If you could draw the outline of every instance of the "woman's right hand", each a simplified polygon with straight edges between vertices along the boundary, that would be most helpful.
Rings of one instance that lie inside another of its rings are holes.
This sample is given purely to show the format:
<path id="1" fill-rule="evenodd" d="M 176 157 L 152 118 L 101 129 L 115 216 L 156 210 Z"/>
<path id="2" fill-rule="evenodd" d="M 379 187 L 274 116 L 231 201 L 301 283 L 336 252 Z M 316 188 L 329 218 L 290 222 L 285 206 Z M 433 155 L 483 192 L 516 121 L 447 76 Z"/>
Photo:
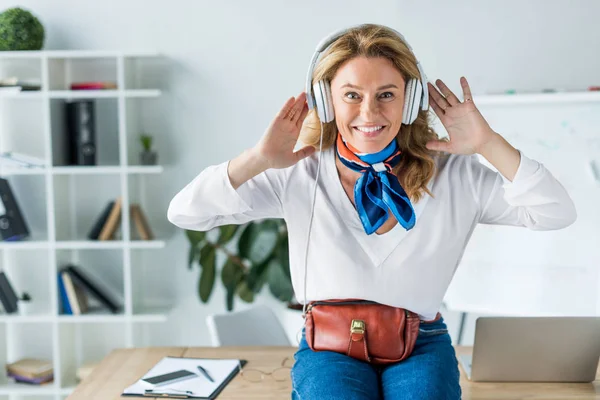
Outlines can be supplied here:
<path id="1" fill-rule="evenodd" d="M 267 168 L 276 168 L 274 169 L 286 168 L 295 164 L 302 159 L 309 156 L 315 152 L 315 148 L 311 146 L 307 146 L 295 152 L 293 150 L 296 145 L 303 122 L 308 112 L 308 106 L 306 102 L 306 95 L 303 91 L 298 97 L 288 99 L 282 108 L 271 123 L 262 138 L 253 149 L 257 156 L 264 161 Z"/>

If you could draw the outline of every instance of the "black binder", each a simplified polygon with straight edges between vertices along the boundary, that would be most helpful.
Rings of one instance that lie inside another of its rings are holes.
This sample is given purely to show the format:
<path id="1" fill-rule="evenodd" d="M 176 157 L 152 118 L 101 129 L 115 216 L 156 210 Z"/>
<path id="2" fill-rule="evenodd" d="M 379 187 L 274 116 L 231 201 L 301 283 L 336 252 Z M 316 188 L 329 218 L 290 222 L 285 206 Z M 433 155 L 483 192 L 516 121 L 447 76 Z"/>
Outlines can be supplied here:
<path id="1" fill-rule="evenodd" d="M 18 298 L 13 288 L 4 272 L 0 270 L 0 300 L 7 314 L 11 314 L 18 311 Z"/>
<path id="2" fill-rule="evenodd" d="M 17 241 L 28 237 L 30 233 L 26 222 L 16 200 L 9 183 L 6 179 L 0 177 L 0 239 L 6 241 Z"/>

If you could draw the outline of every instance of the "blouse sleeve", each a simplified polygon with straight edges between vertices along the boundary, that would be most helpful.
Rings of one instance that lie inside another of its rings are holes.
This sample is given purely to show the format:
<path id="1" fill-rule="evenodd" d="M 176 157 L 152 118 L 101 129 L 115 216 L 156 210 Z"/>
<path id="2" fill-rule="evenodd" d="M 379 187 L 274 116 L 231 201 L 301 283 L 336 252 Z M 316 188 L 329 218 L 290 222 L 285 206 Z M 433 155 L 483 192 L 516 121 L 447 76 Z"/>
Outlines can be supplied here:
<path id="1" fill-rule="evenodd" d="M 269 169 L 257 175 L 235 189 L 231 184 L 227 171 L 229 160 L 220 164 L 207 167 L 173 197 L 169 204 L 167 215 L 169 221 L 180 228 L 199 231 L 206 231 L 218 226 L 232 224 L 242 224 L 256 219 L 277 218 L 283 218 L 282 196 L 284 192 L 287 173 L 287 169 Z"/>
<path id="2" fill-rule="evenodd" d="M 573 201 L 562 185 L 543 164 L 527 157 L 519 150 L 521 158 L 517 172 L 512 182 L 498 172 L 492 170 L 478 160 L 476 156 L 470 157 L 470 174 L 476 202 L 479 208 L 479 223 L 486 224 L 521 226 L 534 230 L 554 230 L 564 228 L 572 224 L 578 218 Z"/>

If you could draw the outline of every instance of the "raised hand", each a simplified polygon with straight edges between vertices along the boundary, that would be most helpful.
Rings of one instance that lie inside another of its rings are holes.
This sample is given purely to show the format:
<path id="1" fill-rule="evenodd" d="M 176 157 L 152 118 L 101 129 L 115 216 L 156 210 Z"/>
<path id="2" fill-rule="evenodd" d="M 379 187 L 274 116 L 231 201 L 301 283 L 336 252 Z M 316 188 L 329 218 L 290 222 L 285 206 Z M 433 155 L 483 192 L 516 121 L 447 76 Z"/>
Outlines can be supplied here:
<path id="1" fill-rule="evenodd" d="M 315 148 L 311 146 L 307 146 L 295 152 L 292 151 L 296 145 L 303 122 L 307 115 L 308 111 L 308 106 L 306 102 L 306 93 L 302 92 L 299 96 L 289 98 L 269 126 L 261 139 L 254 148 L 255 152 L 265 161 L 265 165 L 269 168 L 285 168 L 295 164 L 302 159 L 314 153 Z"/>
<path id="2" fill-rule="evenodd" d="M 457 97 L 440 79 L 435 81 L 441 92 L 432 84 L 428 82 L 429 96 L 429 103 L 447 131 L 450 139 L 448 142 L 433 140 L 427 143 L 428 149 L 466 155 L 477 153 L 489 142 L 498 135 L 490 127 L 473 102 L 471 91 L 466 78 L 461 77 L 460 81 L 463 91 L 464 102 L 460 101 Z"/>

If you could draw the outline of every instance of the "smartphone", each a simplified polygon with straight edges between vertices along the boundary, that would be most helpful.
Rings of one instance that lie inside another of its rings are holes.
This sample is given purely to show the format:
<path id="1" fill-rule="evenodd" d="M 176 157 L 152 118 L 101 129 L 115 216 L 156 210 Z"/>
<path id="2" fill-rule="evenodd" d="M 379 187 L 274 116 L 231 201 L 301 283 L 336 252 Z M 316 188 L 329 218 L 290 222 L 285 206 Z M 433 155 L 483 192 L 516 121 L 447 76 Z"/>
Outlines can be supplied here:
<path id="1" fill-rule="evenodd" d="M 155 376 L 141 379 L 144 381 L 153 385 L 158 386 L 164 385 L 192 378 L 198 377 L 198 375 L 194 373 L 184 369 L 172 372 L 165 374 Z"/>

